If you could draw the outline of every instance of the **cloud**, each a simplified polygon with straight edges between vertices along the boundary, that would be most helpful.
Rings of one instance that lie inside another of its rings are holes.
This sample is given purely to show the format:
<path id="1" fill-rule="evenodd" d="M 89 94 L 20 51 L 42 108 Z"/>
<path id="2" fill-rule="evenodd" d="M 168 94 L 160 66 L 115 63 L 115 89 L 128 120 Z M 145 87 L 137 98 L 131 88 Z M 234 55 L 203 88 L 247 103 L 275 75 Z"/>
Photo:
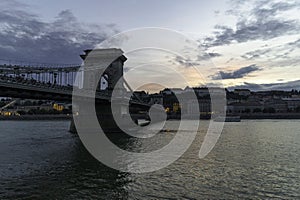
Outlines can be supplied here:
<path id="1" fill-rule="evenodd" d="M 20 8 L 28 8 L 29 6 L 27 4 L 19 2 L 20 1 L 14 0 L 1 0 L 0 3 L 0 7 L 3 8 L 15 8 L 13 9 Z"/>
<path id="2" fill-rule="evenodd" d="M 290 42 L 286 45 L 292 48 L 291 50 L 295 50 L 296 48 L 300 48 L 300 39 L 297 40 L 293 42 Z"/>
<path id="3" fill-rule="evenodd" d="M 275 62 L 273 61 L 278 60 L 285 59 L 286 63 L 286 65 L 289 65 L 294 62 L 295 58 L 290 57 L 290 54 L 297 49 L 299 49 L 300 47 L 300 39 L 299 39 L 292 42 L 290 42 L 269 48 L 265 48 L 257 49 L 253 51 L 246 52 L 245 54 L 241 55 L 241 57 L 247 60 L 251 60 L 263 58 L 268 58 L 269 60 L 270 61 Z"/>
<path id="4" fill-rule="evenodd" d="M 176 56 L 171 58 L 170 63 L 180 65 L 188 68 L 189 67 L 198 66 L 202 64 L 210 59 L 215 57 L 219 57 L 222 56 L 221 54 L 212 52 L 208 53 L 206 53 L 201 51 L 197 53 L 199 54 L 193 57 L 196 57 L 194 58 L 184 58 L 180 56 Z M 170 59 L 169 57 L 168 59 Z"/>
<path id="5" fill-rule="evenodd" d="M 266 90 L 264 91 L 271 90 L 286 90 L 286 91 L 294 89 L 300 90 L 300 80 L 295 80 L 297 81 L 290 81 L 281 83 L 277 83 L 259 84 L 243 82 L 245 83 L 242 85 L 235 86 L 227 88 L 230 90 L 246 88 L 255 91 L 261 91 Z"/>
<path id="6" fill-rule="evenodd" d="M 282 2 L 276 3 L 269 1 L 259 1 L 255 3 L 254 9 L 253 7 L 248 14 L 245 10 L 238 10 L 233 9 L 228 11 L 229 14 L 238 16 L 238 20 L 234 28 L 223 26 L 217 25 L 213 36 L 206 38 L 203 43 L 204 47 L 209 48 L 209 47 L 227 45 L 236 42 L 240 43 L 259 39 L 266 40 L 281 36 L 283 35 L 296 34 L 300 32 L 300 24 L 298 18 L 294 19 L 285 19 L 279 16 L 281 14 L 291 10 L 300 8 L 299 3 L 294 3 Z"/>
<path id="7" fill-rule="evenodd" d="M 185 67 L 192 67 L 199 64 L 197 60 L 195 61 L 191 60 L 193 59 L 188 58 L 184 58 L 180 56 L 176 56 L 175 58 L 170 61 L 173 64 L 178 64 Z"/>
<path id="8" fill-rule="evenodd" d="M 70 10 L 65 10 L 60 12 L 53 22 L 44 22 L 36 15 L 21 9 L 17 1 L 11 1 L 0 8 L 0 58 L 10 60 L 22 60 L 31 62 L 52 63 L 81 63 L 81 60 L 79 56 L 83 50 L 91 48 L 109 36 L 116 33 L 117 31 L 116 27 L 111 24 L 106 25 L 90 24 L 81 23 L 73 14 Z"/>
<path id="9" fill-rule="evenodd" d="M 243 67 L 237 70 L 228 72 L 221 71 L 217 74 L 213 75 L 212 78 L 213 80 L 228 79 L 233 79 L 242 78 L 255 71 L 257 71 L 261 70 L 257 65 L 253 64 L 254 65 L 248 65 L 250 66 Z"/>
<path id="10" fill-rule="evenodd" d="M 298 9 L 300 4 L 297 2 L 287 2 L 289 1 L 283 2 L 271 2 L 271 3 L 267 1 L 258 1 L 258 3 L 254 9 L 253 8 L 252 13 L 260 19 L 264 20 L 265 19 L 271 18 L 271 16 L 274 16 L 281 13 L 282 12 L 291 10 L 298 7 Z"/>
<path id="11" fill-rule="evenodd" d="M 214 52 L 210 53 L 205 53 L 201 55 L 198 55 L 198 59 L 196 60 L 202 61 L 203 60 L 207 60 L 213 58 L 222 56 L 222 54 L 216 53 L 212 53 Z"/>
<path id="12" fill-rule="evenodd" d="M 269 48 L 267 49 L 260 49 L 248 52 L 241 56 L 243 58 L 248 60 L 252 60 L 258 58 L 259 58 L 267 54 L 273 50 Z"/>

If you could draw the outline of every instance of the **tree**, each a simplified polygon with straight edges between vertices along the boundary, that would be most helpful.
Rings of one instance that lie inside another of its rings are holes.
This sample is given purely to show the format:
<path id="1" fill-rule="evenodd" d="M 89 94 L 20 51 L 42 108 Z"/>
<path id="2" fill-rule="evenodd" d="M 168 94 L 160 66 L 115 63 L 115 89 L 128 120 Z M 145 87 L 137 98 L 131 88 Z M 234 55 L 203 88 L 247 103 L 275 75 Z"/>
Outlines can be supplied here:
<path id="1" fill-rule="evenodd" d="M 27 113 L 27 114 L 32 115 L 36 114 L 36 109 L 30 109 Z"/>
<path id="2" fill-rule="evenodd" d="M 64 114 L 72 114 L 71 110 L 67 109 L 63 109 L 62 112 Z"/>
<path id="3" fill-rule="evenodd" d="M 262 112 L 267 113 L 275 113 L 276 111 L 273 107 L 269 107 L 262 110 L 264 111 Z"/>
<path id="4" fill-rule="evenodd" d="M 6 105 L 6 103 L 1 101 L 0 103 L 0 107 L 2 107 Z"/>
<path id="5" fill-rule="evenodd" d="M 245 108 L 245 113 L 250 113 L 251 111 L 248 107 L 246 110 Z"/>
<path id="6" fill-rule="evenodd" d="M 16 112 L 19 113 L 17 114 L 23 115 L 27 114 L 26 111 L 21 110 Z"/>
<path id="7" fill-rule="evenodd" d="M 32 102 L 28 100 L 27 100 L 22 104 L 25 106 L 32 106 Z"/>
<path id="8" fill-rule="evenodd" d="M 49 112 L 43 108 L 39 110 L 38 114 L 47 114 Z"/>
<path id="9" fill-rule="evenodd" d="M 269 113 L 275 113 L 277 111 L 272 107 L 269 108 Z"/>
<path id="10" fill-rule="evenodd" d="M 253 111 L 253 113 L 258 113 L 262 112 L 261 108 L 255 108 Z"/>

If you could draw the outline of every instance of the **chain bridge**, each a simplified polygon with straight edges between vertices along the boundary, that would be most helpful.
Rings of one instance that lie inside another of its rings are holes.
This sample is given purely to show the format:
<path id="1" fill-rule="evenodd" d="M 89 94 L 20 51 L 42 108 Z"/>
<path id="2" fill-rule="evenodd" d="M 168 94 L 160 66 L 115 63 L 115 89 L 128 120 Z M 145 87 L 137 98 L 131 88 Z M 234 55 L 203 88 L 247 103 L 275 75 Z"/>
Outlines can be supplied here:
<path id="1" fill-rule="evenodd" d="M 118 81 L 122 79 L 123 82 L 122 87 L 123 87 L 124 99 L 129 101 L 129 108 L 132 119 L 136 120 L 139 118 L 145 118 L 145 113 L 149 110 L 150 106 L 147 102 L 144 102 L 134 95 L 129 86 L 123 77 L 123 67 L 124 63 L 127 59 L 123 54 L 122 50 L 118 49 L 98 49 L 96 50 L 84 50 L 85 54 L 80 56 L 84 60 L 82 68 L 80 65 L 62 65 L 40 64 L 30 64 L 23 62 L 14 62 L 12 61 L 6 62 L 0 59 L 0 97 L 8 97 L 30 99 L 40 99 L 60 101 L 71 102 L 74 97 L 74 93 L 73 90 L 80 87 L 80 81 L 78 81 L 78 76 L 88 77 L 83 81 L 97 80 L 97 85 L 95 90 L 82 90 L 80 94 L 77 94 L 77 98 L 87 99 L 84 97 L 91 97 L 90 94 L 95 98 L 97 114 L 98 116 L 99 122 L 104 124 L 108 131 L 114 130 L 116 126 L 113 121 L 111 110 L 110 110 L 112 93 Z M 104 59 L 108 56 L 120 55 L 105 69 L 105 73 L 101 77 L 92 77 L 96 75 L 93 70 L 85 70 L 89 67 L 85 60 L 92 51 L 94 56 L 96 56 L 96 63 L 102 63 L 101 59 Z"/>

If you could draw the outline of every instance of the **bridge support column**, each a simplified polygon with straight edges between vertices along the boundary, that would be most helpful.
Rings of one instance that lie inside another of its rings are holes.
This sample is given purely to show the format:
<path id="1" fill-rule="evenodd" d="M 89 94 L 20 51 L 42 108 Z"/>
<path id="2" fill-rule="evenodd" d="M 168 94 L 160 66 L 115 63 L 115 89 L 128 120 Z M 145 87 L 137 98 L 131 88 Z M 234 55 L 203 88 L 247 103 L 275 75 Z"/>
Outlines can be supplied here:
<path id="1" fill-rule="evenodd" d="M 109 102 L 104 102 L 100 103 L 97 103 L 95 106 L 96 112 L 96 116 L 98 122 L 102 130 L 106 133 L 119 133 L 123 131 L 118 127 L 121 125 L 122 127 L 126 127 L 126 124 L 119 124 L 118 126 L 114 118 L 114 116 L 115 115 L 119 117 L 120 116 L 125 115 L 129 115 L 128 111 L 127 113 L 128 108 L 121 104 L 116 108 L 114 110 L 115 114 L 113 115 L 111 108 L 111 103 Z M 81 118 L 90 119 L 95 117 L 95 116 L 92 116 L 90 112 L 82 111 L 77 114 L 79 114 Z M 72 118 L 69 131 L 72 133 L 77 133 L 76 126 L 75 122 L 73 121 L 77 119 L 73 119 Z M 95 126 L 95 124 L 81 124 L 81 127 L 83 127 L 87 130 L 90 128 Z M 73 115 L 74 118 L 79 117 L 75 115 Z"/>
<path id="2" fill-rule="evenodd" d="M 94 102 L 94 109 L 96 110 L 98 121 L 100 125 L 104 132 L 119 132 L 121 131 L 118 127 L 113 117 L 111 106 L 111 96 L 113 90 L 118 90 L 115 92 L 126 92 L 123 82 L 123 65 L 127 58 L 123 54 L 123 52 L 119 49 L 97 49 L 92 51 L 90 50 L 85 51 L 86 54 L 81 56 L 84 61 L 83 74 L 83 87 L 82 91 L 78 88 L 77 94 L 84 93 L 85 91 L 92 92 L 99 88 L 99 81 L 101 77 L 105 75 L 107 78 L 108 84 L 108 88 L 104 92 L 108 93 L 108 98 L 100 100 L 99 99 Z M 89 111 L 85 109 L 79 107 L 78 115 L 79 114 L 81 119 L 83 116 L 85 119 L 89 119 L 89 115 L 92 115 L 93 110 Z M 87 103 L 89 103 L 89 100 L 85 101 L 76 99 L 77 103 L 83 107 Z M 76 129 L 74 121 L 72 121 L 70 129 L 71 132 L 76 132 Z M 88 129 L 90 125 L 86 124 L 81 124 Z M 117 114 L 117 115 L 121 114 L 121 106 L 120 109 Z M 76 115 L 74 119 L 77 123 L 81 121 L 76 120 Z M 107 63 L 111 63 L 108 66 Z"/>
<path id="3" fill-rule="evenodd" d="M 74 134 L 78 133 L 77 132 L 75 125 L 73 117 L 70 124 L 69 132 Z"/>

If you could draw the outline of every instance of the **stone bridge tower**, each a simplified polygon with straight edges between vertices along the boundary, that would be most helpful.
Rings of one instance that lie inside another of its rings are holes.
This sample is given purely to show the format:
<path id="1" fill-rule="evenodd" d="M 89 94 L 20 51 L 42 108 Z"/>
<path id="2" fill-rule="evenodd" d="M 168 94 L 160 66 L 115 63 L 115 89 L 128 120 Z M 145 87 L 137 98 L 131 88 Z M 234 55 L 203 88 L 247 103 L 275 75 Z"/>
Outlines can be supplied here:
<path id="1" fill-rule="evenodd" d="M 87 104 L 95 106 L 96 113 L 98 121 L 105 132 L 121 132 L 113 117 L 111 106 L 112 101 L 117 102 L 124 97 L 126 90 L 124 85 L 123 72 L 123 68 L 124 62 L 128 59 L 123 54 L 122 49 L 110 48 L 111 49 L 106 49 L 84 50 L 85 54 L 80 56 L 84 61 L 84 65 L 80 73 L 80 83 L 78 83 L 79 93 L 95 94 L 96 90 L 100 90 L 101 78 L 105 78 L 108 84 L 104 91 L 102 89 L 103 95 L 109 95 L 107 100 L 105 96 L 102 100 L 98 99 L 93 103 L 92 97 L 77 99 L 76 103 L 75 103 L 79 113 L 78 117 L 74 117 L 77 123 L 81 123 L 81 118 L 90 119 L 94 109 L 90 106 L 86 106 Z M 121 102 L 117 104 L 117 109 L 113 111 L 117 116 L 128 115 L 128 107 Z M 114 89 L 117 93 L 117 99 L 112 99 L 111 96 Z M 70 128 L 71 132 L 76 131 L 73 121 Z M 84 124 L 87 130 L 91 127 L 87 124 Z"/>
<path id="2" fill-rule="evenodd" d="M 115 87 L 117 83 L 120 79 L 122 87 L 124 85 L 122 81 L 123 79 L 123 68 L 124 62 L 128 59 L 123 55 L 123 51 L 120 49 L 113 48 L 109 49 L 105 49 L 85 50 L 85 54 L 80 56 L 84 61 L 84 77 L 85 85 L 90 89 L 96 88 L 100 87 L 99 82 L 100 78 L 99 75 L 107 81 L 108 85 L 107 90 L 112 91 Z"/>

